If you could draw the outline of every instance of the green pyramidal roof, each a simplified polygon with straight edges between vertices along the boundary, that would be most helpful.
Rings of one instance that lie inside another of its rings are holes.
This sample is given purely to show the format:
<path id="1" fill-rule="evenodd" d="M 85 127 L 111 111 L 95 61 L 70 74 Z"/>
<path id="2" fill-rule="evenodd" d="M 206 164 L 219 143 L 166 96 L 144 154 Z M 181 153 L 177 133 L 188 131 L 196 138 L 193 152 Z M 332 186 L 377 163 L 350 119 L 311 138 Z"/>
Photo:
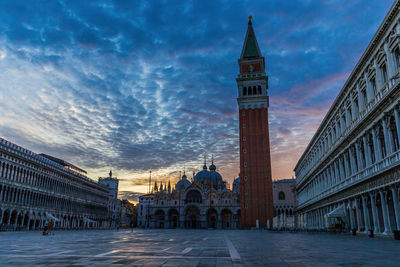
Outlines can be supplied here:
<path id="1" fill-rule="evenodd" d="M 260 57 L 260 55 L 257 48 L 256 41 L 252 32 L 250 32 L 248 36 L 247 41 L 245 45 L 243 57 Z"/>
<path id="2" fill-rule="evenodd" d="M 241 58 L 245 58 L 260 57 L 262 56 L 256 39 L 254 31 L 252 26 L 251 17 L 249 17 L 249 19 L 248 28 L 246 33 L 245 42 L 242 51 Z"/>

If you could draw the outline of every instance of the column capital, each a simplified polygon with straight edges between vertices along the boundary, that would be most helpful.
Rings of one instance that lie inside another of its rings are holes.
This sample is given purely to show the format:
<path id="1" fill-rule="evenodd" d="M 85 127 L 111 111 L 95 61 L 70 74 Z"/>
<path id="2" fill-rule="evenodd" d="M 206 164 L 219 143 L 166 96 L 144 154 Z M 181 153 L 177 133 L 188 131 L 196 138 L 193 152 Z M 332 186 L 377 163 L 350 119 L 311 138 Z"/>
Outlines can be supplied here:
<path id="1" fill-rule="evenodd" d="M 376 192 L 377 191 L 373 190 L 369 192 L 368 193 L 370 198 L 374 200 L 375 200 L 376 196 Z"/>
<path id="2" fill-rule="evenodd" d="M 387 193 L 387 192 L 386 188 L 380 188 L 379 191 L 379 193 L 386 197 Z"/>
<path id="3" fill-rule="evenodd" d="M 388 188 L 392 191 L 394 190 L 397 191 L 399 187 L 396 185 L 392 185 Z"/>
<path id="4" fill-rule="evenodd" d="M 400 109 L 400 101 L 399 99 L 394 107 L 394 111 L 399 111 Z"/>

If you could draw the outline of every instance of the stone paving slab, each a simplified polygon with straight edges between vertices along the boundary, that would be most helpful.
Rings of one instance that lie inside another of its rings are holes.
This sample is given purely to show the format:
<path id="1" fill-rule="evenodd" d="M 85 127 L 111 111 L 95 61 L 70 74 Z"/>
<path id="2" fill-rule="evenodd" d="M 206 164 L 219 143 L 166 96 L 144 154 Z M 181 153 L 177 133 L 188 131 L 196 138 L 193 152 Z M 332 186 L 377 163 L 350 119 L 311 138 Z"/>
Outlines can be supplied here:
<path id="1" fill-rule="evenodd" d="M 152 230 L 136 229 L 132 232 L 128 230 L 115 231 L 109 230 L 74 231 L 56 231 L 54 235 L 42 236 L 40 232 L 0 232 L 0 266 L 28 266 L 39 265 L 62 266 L 212 266 L 387 266 L 400 266 L 400 242 L 389 238 L 369 238 L 365 236 L 355 236 L 340 234 L 290 233 L 276 233 L 264 231 L 185 230 Z"/>

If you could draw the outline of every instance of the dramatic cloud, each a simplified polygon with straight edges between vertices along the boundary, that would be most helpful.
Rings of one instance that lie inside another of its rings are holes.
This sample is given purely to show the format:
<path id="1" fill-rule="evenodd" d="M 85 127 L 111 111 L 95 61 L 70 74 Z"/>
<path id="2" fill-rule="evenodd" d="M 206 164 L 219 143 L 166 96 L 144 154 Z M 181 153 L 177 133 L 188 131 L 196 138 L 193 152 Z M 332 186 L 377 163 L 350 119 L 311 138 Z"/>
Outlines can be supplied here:
<path id="1" fill-rule="evenodd" d="M 175 182 L 184 166 L 189 177 L 201 167 L 204 153 L 210 159 L 212 153 L 219 171 L 230 183 L 238 171 L 237 89 L 235 79 L 238 72 L 237 60 L 240 54 L 247 25 L 247 17 L 251 12 L 258 41 L 267 63 L 267 73 L 270 78 L 270 126 L 273 178 L 284 178 L 292 176 L 294 166 L 324 115 L 392 4 L 390 0 L 352 1 L 221 1 L 29 1 L 4 1 L 0 3 L 0 98 L 0 136 L 36 152 L 42 152 L 62 158 L 87 170 L 92 178 L 107 174 L 110 167 L 120 179 L 121 194 L 132 199 L 136 197 L 135 192 L 146 192 L 149 173 L 153 169 L 153 179 Z"/>

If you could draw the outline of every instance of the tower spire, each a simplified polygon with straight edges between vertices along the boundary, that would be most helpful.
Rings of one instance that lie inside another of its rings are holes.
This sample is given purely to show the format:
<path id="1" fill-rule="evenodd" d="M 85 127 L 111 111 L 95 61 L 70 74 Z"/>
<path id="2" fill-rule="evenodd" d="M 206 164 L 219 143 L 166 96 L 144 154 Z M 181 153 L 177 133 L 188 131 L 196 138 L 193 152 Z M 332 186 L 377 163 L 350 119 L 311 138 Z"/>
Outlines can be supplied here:
<path id="1" fill-rule="evenodd" d="M 158 191 L 157 180 L 156 178 L 154 186 L 154 191 L 157 192 Z"/>
<path id="2" fill-rule="evenodd" d="M 241 55 L 241 59 L 244 58 L 248 58 L 261 57 L 262 55 L 260 50 L 258 44 L 252 25 L 252 15 L 250 15 L 249 18 L 248 26 L 243 46 Z"/>
<path id="3" fill-rule="evenodd" d="M 151 170 L 149 173 L 149 195 L 151 192 Z"/>

